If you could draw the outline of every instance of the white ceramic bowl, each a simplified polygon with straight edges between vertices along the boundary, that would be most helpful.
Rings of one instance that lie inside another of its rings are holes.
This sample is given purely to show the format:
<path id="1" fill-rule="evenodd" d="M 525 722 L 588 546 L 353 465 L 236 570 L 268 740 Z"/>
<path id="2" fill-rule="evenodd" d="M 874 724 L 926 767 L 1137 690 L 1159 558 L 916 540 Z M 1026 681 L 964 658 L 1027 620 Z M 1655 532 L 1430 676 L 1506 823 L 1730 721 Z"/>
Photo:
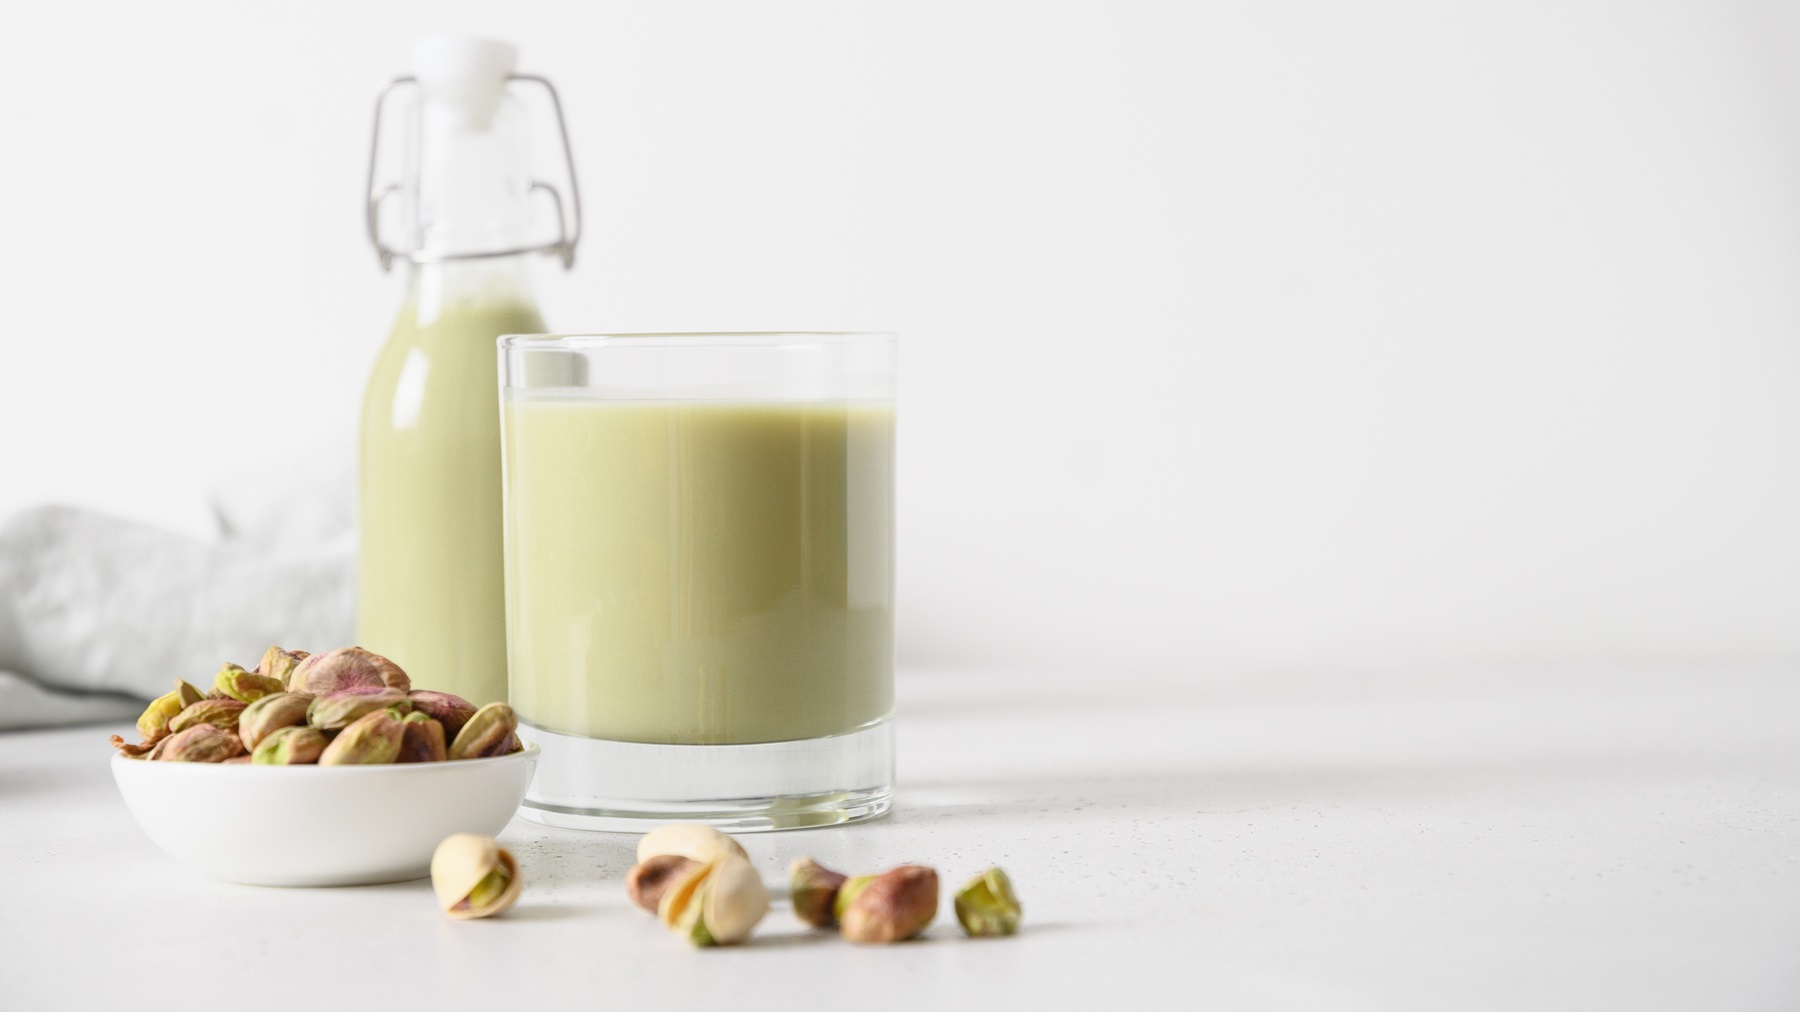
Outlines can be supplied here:
<path id="1" fill-rule="evenodd" d="M 111 760 L 115 780 L 130 811 L 150 838 L 167 853 L 209 875 L 232 882 L 272 886 L 339 886 L 401 881 L 425 876 L 437 843 L 454 832 L 494 835 L 506 825 L 525 795 L 539 755 L 535 745 L 503 757 L 455 761 L 357 766 L 273 766 L 147 761 L 116 756 Z"/>

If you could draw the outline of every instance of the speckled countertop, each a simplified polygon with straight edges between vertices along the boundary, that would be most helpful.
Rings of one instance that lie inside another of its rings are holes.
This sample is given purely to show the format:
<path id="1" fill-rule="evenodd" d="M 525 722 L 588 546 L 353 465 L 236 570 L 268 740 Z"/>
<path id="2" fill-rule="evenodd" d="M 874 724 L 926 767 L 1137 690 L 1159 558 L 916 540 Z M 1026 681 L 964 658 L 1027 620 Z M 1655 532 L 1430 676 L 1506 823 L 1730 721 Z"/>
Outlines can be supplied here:
<path id="1" fill-rule="evenodd" d="M 935 864 L 950 885 L 994 862 L 1011 872 L 1026 907 L 1026 930 L 1017 938 L 969 942 L 945 916 L 918 943 L 865 949 L 805 931 L 779 906 L 748 947 L 694 952 L 626 903 L 621 885 L 634 838 L 544 830 L 515 821 L 504 834 L 529 879 L 520 907 L 503 920 L 458 924 L 439 915 L 426 882 L 349 889 L 273 890 L 211 882 L 159 853 L 131 822 L 109 778 L 104 727 L 0 735 L 0 1008 L 19 1009 L 602 1008 L 1115 1008 L 1140 999 L 1173 1008 L 1433 1009 L 1789 1009 L 1800 1007 L 1800 679 L 1796 670 L 1576 671 L 1261 679 L 1160 679 L 943 669 L 901 674 L 899 805 L 890 817 L 864 826 L 740 838 L 771 881 L 802 852 L 841 869 L 876 869 L 907 860 Z"/>

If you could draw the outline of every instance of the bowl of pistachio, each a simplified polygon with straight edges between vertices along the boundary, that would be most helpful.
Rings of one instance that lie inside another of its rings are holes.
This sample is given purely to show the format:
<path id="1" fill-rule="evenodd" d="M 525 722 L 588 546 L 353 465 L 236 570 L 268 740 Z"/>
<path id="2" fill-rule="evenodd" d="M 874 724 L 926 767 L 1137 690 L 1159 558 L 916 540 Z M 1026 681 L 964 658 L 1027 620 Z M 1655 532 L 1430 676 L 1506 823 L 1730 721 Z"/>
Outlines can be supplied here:
<path id="1" fill-rule="evenodd" d="M 113 774 L 127 807 L 150 839 L 166 852 L 202 872 L 231 882 L 271 886 L 342 886 L 409 880 L 428 874 L 434 848 L 452 833 L 496 834 L 510 821 L 530 783 L 539 751 L 520 744 L 514 712 L 502 701 L 478 706 L 453 694 L 415 688 L 406 673 L 386 658 L 355 646 L 316 654 L 271 647 L 254 670 L 227 663 L 204 691 L 184 680 L 150 704 L 137 724 L 138 744 L 114 735 Z"/>

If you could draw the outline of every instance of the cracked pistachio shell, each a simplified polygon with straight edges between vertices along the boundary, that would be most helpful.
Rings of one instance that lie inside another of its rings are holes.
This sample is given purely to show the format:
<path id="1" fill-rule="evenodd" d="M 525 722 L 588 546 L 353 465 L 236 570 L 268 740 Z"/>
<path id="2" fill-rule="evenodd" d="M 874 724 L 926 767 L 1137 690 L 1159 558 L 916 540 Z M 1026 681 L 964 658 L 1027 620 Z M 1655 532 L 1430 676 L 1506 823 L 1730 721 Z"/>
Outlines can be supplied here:
<path id="1" fill-rule="evenodd" d="M 195 687 L 183 680 L 176 679 L 174 690 L 152 701 L 137 721 L 137 728 L 142 738 L 147 741 L 154 741 L 169 732 L 169 723 L 187 707 L 201 700 L 203 696 Z"/>
<path id="2" fill-rule="evenodd" d="M 658 917 L 665 925 L 697 947 L 734 944 L 745 940 L 768 911 L 771 900 L 759 876 L 745 857 L 732 853 L 725 853 L 685 874 L 672 883 L 664 893 L 658 909 Z"/>
<path id="3" fill-rule="evenodd" d="M 231 698 L 204 698 L 186 708 L 169 723 L 169 731 L 178 732 L 200 724 L 210 724 L 226 730 L 236 731 L 241 714 L 246 708 L 246 704 Z"/>
<path id="4" fill-rule="evenodd" d="M 239 716 L 238 732 L 246 748 L 254 750 L 262 740 L 279 728 L 306 724 L 308 710 L 313 698 L 305 694 L 278 692 L 264 696 L 249 704 Z"/>
<path id="5" fill-rule="evenodd" d="M 397 761 L 402 763 L 444 761 L 447 757 L 444 728 L 439 722 L 426 714 L 416 711 L 407 714 L 402 721 L 403 733 L 401 748 Z"/>
<path id="6" fill-rule="evenodd" d="M 157 750 L 153 750 L 152 757 L 164 761 L 218 763 L 242 754 L 244 750 L 240 740 L 230 731 L 208 723 L 200 723 L 172 734 Z"/>
<path id="7" fill-rule="evenodd" d="M 260 740 L 251 755 L 252 763 L 262 765 L 296 765 L 317 763 L 329 742 L 323 732 L 306 725 L 277 727 Z"/>
<path id="8" fill-rule="evenodd" d="M 517 727 L 517 718 L 511 707 L 505 703 L 494 702 L 481 707 L 469 719 L 448 747 L 448 759 L 457 760 L 503 755 L 510 745 Z"/>
<path id="9" fill-rule="evenodd" d="M 491 838 L 475 834 L 459 833 L 445 838 L 435 850 L 431 864 L 432 883 L 440 908 L 453 919 L 474 919 L 502 913 L 514 905 L 522 889 L 522 880 L 515 859 Z"/>
<path id="10" fill-rule="evenodd" d="M 848 878 L 819 864 L 810 857 L 800 857 L 791 864 L 789 873 L 790 897 L 795 915 L 802 921 L 814 927 L 830 927 L 836 924 L 835 902 L 840 890 Z"/>
<path id="11" fill-rule="evenodd" d="M 307 722 L 322 731 L 340 730 L 366 715 L 379 710 L 397 706 L 403 714 L 411 709 L 405 692 L 384 687 L 356 687 L 339 690 L 314 698 L 307 711 Z"/>
<path id="12" fill-rule="evenodd" d="M 728 852 L 747 859 L 747 854 L 739 843 L 729 836 L 709 826 L 697 824 L 671 824 L 659 827 L 645 834 L 639 841 L 636 857 L 639 862 L 661 855 L 677 855 L 705 864 Z"/>
<path id="13" fill-rule="evenodd" d="M 936 915 L 939 899 L 939 882 L 935 870 L 921 865 L 902 865 L 873 878 L 856 891 L 849 903 L 839 908 L 840 933 L 848 940 L 861 943 L 890 943 L 910 939 L 925 929 Z"/>
<path id="14" fill-rule="evenodd" d="M 429 690 L 413 690 L 407 694 L 415 712 L 422 712 L 436 720 L 442 725 L 447 742 L 453 741 L 478 708 L 461 697 L 450 693 Z"/>
<path id="15" fill-rule="evenodd" d="M 1000 868 L 988 868 L 964 885 L 954 896 L 954 909 L 958 920 L 970 937 L 989 937 L 1011 935 L 1017 932 L 1021 916 L 1021 906 L 1008 877 Z"/>
<path id="16" fill-rule="evenodd" d="M 347 726 L 326 746 L 318 761 L 321 766 L 338 765 L 385 764 L 396 762 L 404 735 L 402 720 L 403 714 L 395 706 L 366 714 Z"/>
<path id="17" fill-rule="evenodd" d="M 234 664 L 226 664 L 215 677 L 214 684 L 217 691 L 228 697 L 247 704 L 270 694 L 285 691 L 285 684 L 280 680 L 252 673 Z"/>
<path id="18" fill-rule="evenodd" d="M 321 654 L 311 655 L 300 661 L 289 680 L 289 691 L 301 691 L 321 696 L 346 688 L 363 687 L 396 689 L 403 693 L 411 689 L 410 680 L 404 671 L 387 658 L 358 647 L 347 647 Z"/>

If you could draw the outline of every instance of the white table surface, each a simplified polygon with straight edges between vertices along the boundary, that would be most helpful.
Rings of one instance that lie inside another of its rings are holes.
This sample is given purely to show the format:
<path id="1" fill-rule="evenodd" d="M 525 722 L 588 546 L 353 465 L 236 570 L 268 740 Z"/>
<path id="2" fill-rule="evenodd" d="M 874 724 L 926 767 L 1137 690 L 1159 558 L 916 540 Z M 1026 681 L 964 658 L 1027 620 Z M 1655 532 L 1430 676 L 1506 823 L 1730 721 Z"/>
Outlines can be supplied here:
<path id="1" fill-rule="evenodd" d="M 1800 1009 L 1800 671 L 1717 669 L 1680 672 L 1498 672 L 1476 675 L 1154 680 L 953 670 L 902 673 L 899 804 L 891 817 L 865 826 L 741 837 L 770 880 L 802 852 L 845 870 L 875 870 L 908 860 L 936 865 L 949 886 L 993 862 L 1012 873 L 1026 908 L 1026 929 L 1013 940 L 965 941 L 947 911 L 920 942 L 867 949 L 804 930 L 777 906 L 750 946 L 693 951 L 624 900 L 633 837 L 543 830 L 515 821 L 503 835 L 528 877 L 521 905 L 503 920 L 455 923 L 438 914 L 427 882 L 345 889 L 268 890 L 210 881 L 159 853 L 135 827 L 109 779 L 105 728 L 0 734 L 0 1009 L 460 1009 L 827 1008 L 831 1009 L 1114 1008 L 1145 999 L 1173 1009 Z"/>

